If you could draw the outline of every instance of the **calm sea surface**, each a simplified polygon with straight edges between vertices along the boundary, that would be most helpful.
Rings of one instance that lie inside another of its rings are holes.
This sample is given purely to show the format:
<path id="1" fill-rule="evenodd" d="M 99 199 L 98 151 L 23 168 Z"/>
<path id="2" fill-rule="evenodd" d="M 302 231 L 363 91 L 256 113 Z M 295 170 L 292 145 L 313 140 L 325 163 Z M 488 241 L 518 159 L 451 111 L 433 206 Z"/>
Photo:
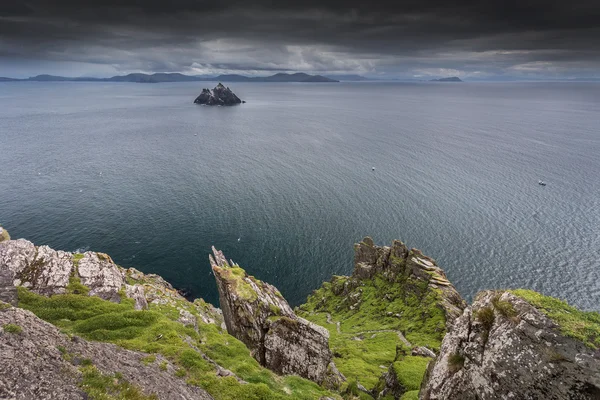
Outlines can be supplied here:
<path id="1" fill-rule="evenodd" d="M 0 222 L 13 235 L 64 250 L 94 250 L 109 253 L 120 265 L 160 274 L 175 285 L 216 304 L 218 295 L 207 258 L 212 244 L 257 277 L 276 285 L 294 306 L 333 274 L 348 274 L 352 272 L 353 243 L 370 234 L 380 245 L 397 238 L 435 258 L 464 296 L 470 298 L 480 289 L 525 287 L 563 298 L 585 309 L 600 310 L 600 84 L 573 83 L 459 84 L 342 83 L 338 84 L 281 84 L 237 83 L 229 85 L 247 104 L 230 108 L 197 106 L 192 103 L 203 87 L 216 83 L 139 84 L 99 83 L 0 83 Z M 548 186 L 537 185 L 541 178 Z"/>

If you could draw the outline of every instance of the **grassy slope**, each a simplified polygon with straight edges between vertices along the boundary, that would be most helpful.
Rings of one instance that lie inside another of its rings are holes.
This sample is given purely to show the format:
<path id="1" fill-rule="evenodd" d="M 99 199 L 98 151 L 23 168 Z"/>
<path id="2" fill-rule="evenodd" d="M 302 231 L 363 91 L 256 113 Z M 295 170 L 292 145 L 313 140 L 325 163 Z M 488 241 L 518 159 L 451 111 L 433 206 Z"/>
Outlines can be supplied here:
<path id="1" fill-rule="evenodd" d="M 351 382 L 356 380 L 368 389 L 374 388 L 378 383 L 381 376 L 395 360 L 397 346 L 401 355 L 394 365 L 401 381 L 408 390 L 418 390 L 429 359 L 421 357 L 402 356 L 402 353 L 410 354 L 410 349 L 401 340 L 396 331 L 402 332 L 412 345 L 425 346 L 438 350 L 445 331 L 445 321 L 444 312 L 438 305 L 439 294 L 427 288 L 427 284 L 400 276 L 393 283 L 377 276 L 372 279 L 362 281 L 360 285 L 347 294 L 335 295 L 350 277 L 336 277 L 330 282 L 325 283 L 308 298 L 307 303 L 298 308 L 299 315 L 328 329 L 330 333 L 330 346 L 333 352 L 336 366 Z M 361 299 L 359 306 L 354 309 L 350 309 L 352 297 Z M 404 394 L 406 399 L 414 398 L 415 393 Z M 340 333 L 338 333 L 335 323 L 340 321 Z M 331 323 L 327 323 L 327 313 L 331 314 Z M 385 332 L 367 332 L 389 330 Z"/>
<path id="2" fill-rule="evenodd" d="M 543 295 L 531 290 L 519 289 L 517 290 L 510 290 L 510 292 L 522 298 L 540 310 L 556 323 L 560 326 L 560 332 L 566 336 L 574 338 L 581 341 L 590 347 L 596 349 L 600 348 L 600 313 L 596 312 L 587 312 L 579 310 L 569 305 L 564 301 L 548 296 Z"/>
<path id="3" fill-rule="evenodd" d="M 19 307 L 32 311 L 39 317 L 59 327 L 63 332 L 78 335 L 87 339 L 114 343 L 125 348 L 151 353 L 159 353 L 167 357 L 180 366 L 176 374 L 189 383 L 204 388 L 216 399 L 283 399 L 291 397 L 298 399 L 316 399 L 331 394 L 312 382 L 293 376 L 281 377 L 260 366 L 250 355 L 248 349 L 240 342 L 213 324 L 199 323 L 198 333 L 193 327 L 186 327 L 176 321 L 179 314 L 175 307 L 151 305 L 151 310 L 135 311 L 132 300 L 128 299 L 119 304 L 80 294 L 55 295 L 49 298 L 37 295 L 23 288 L 19 288 Z M 192 346 L 196 347 L 223 367 L 230 370 L 250 384 L 241 384 L 233 377 L 220 378 L 216 376 L 214 367 L 201 356 Z"/>

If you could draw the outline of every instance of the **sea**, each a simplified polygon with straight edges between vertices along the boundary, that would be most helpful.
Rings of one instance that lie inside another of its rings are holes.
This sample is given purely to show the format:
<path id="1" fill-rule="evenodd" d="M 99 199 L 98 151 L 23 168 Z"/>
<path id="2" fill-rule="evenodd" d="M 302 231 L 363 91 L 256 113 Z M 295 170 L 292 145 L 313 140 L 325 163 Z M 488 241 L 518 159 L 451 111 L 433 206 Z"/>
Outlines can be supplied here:
<path id="1" fill-rule="evenodd" d="M 540 82 L 498 83 L 385 82 L 327 83 L 231 83 L 227 85 L 247 104 L 230 107 L 211 107 L 192 104 L 203 87 L 214 87 L 217 82 L 160 83 L 0 82 L 0 223 L 14 237 L 69 251 L 96 251 L 108 253 L 119 265 L 161 275 L 176 287 L 218 305 L 218 293 L 208 260 L 212 245 L 256 277 L 277 286 L 292 305 L 298 305 L 333 275 L 353 273 L 353 244 L 370 235 L 381 246 L 397 238 L 433 257 L 467 300 L 483 289 L 528 288 L 563 299 L 583 309 L 600 311 L 600 83 Z"/>

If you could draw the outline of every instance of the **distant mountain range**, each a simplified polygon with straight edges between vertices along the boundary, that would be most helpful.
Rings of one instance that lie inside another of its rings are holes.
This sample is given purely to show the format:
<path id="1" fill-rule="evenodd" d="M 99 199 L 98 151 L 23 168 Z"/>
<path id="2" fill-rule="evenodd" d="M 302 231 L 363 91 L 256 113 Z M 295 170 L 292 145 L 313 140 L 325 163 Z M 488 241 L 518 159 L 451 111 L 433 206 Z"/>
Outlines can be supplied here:
<path id="1" fill-rule="evenodd" d="M 76 78 L 48 75 L 40 75 L 24 79 L 17 79 L 0 77 L 0 81 L 26 81 L 49 82 L 122 82 L 146 83 L 179 82 L 211 81 L 232 82 L 299 82 L 306 83 L 313 82 L 320 83 L 339 82 L 339 80 L 319 75 L 311 75 L 304 73 L 296 73 L 292 74 L 278 73 L 274 75 L 263 77 L 251 77 L 234 74 L 214 76 L 191 76 L 178 73 L 158 73 L 152 74 L 133 73 L 126 75 L 107 78 L 80 77 Z"/>

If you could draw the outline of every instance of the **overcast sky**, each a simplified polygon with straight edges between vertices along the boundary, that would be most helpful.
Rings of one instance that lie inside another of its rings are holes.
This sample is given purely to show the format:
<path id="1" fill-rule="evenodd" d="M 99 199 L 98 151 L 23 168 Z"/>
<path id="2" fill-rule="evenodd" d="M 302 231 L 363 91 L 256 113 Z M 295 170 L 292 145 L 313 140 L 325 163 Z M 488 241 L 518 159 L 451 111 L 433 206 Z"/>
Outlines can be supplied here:
<path id="1" fill-rule="evenodd" d="M 0 0 L 0 76 L 23 77 L 46 73 L 68 76 L 109 76 L 137 72 L 180 72 L 188 74 L 242 73 L 249 75 L 265 75 L 281 71 L 296 71 L 325 74 L 353 73 L 375 77 L 402 78 L 423 78 L 457 76 L 468 79 L 496 79 L 509 76 L 519 78 L 555 78 L 600 77 L 600 0 L 574 0 L 568 1 L 538 0 L 475 1 L 471 0 L 397 0 L 387 4 L 373 0 L 238 1 L 224 0 Z"/>

